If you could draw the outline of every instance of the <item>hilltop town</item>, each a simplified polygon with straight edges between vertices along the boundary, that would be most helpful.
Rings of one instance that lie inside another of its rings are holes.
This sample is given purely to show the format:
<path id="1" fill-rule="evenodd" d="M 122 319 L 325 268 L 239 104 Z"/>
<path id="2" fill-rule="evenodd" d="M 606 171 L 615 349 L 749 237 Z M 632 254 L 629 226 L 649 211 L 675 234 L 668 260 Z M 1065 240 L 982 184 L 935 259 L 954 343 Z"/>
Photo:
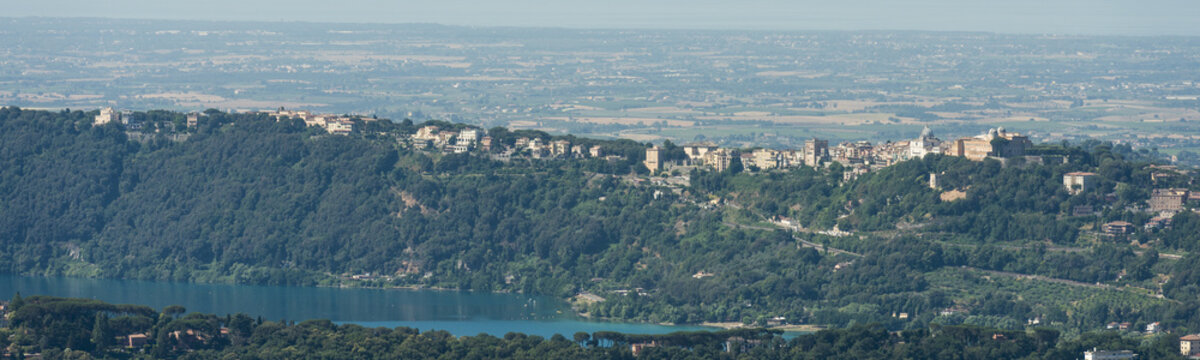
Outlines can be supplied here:
<path id="1" fill-rule="evenodd" d="M 831 147 L 828 140 L 814 138 L 806 141 L 802 149 L 777 150 L 764 148 L 723 148 L 708 142 L 687 143 L 681 146 L 686 157 L 672 157 L 656 144 L 646 148 L 643 164 L 652 172 L 700 166 L 707 167 L 719 172 L 724 171 L 736 162 L 745 169 L 758 170 L 782 169 L 799 166 L 821 167 L 837 163 L 849 170 L 845 174 L 847 180 L 862 174 L 907 160 L 937 154 L 962 157 L 975 161 L 991 158 L 1003 161 L 1007 159 L 1020 157 L 1028 161 L 1043 162 L 1042 156 L 1025 156 L 1033 144 L 1027 136 L 1008 131 L 1003 127 L 992 129 L 985 134 L 946 141 L 937 138 L 929 127 L 925 127 L 916 139 L 873 144 L 868 141 L 845 142 Z M 512 145 L 498 145 L 486 129 L 468 125 L 443 128 L 437 125 L 428 125 L 419 128 L 414 134 L 396 137 L 402 146 L 420 150 L 460 154 L 475 151 L 492 154 L 493 159 L 508 161 L 514 156 L 523 156 L 535 159 L 550 158 L 606 158 L 611 160 L 622 159 L 619 155 L 606 155 L 602 146 L 573 144 L 568 140 L 549 140 L 538 137 L 518 137 Z M 258 112 L 278 121 L 301 120 L 308 126 L 319 127 L 331 134 L 348 136 L 353 130 L 355 121 L 377 119 L 316 113 L 306 110 L 279 109 Z M 96 125 L 113 121 L 114 111 L 105 107 L 97 117 Z M 190 112 L 187 123 L 190 128 L 196 125 L 199 114 Z"/>
<path id="2" fill-rule="evenodd" d="M 672 186 L 689 185 L 689 172 L 698 168 L 724 173 L 732 168 L 752 174 L 772 170 L 785 170 L 803 166 L 814 168 L 839 167 L 842 182 L 912 159 L 920 159 L 933 154 L 965 158 L 972 161 L 994 160 L 1004 164 L 1041 164 L 1070 162 L 1070 157 L 1056 151 L 1038 151 L 1027 136 L 998 127 L 976 136 L 945 140 L 938 138 L 930 127 L 925 127 L 916 138 L 872 144 L 868 141 L 852 141 L 830 146 L 828 140 L 811 138 L 800 149 L 738 148 L 722 147 L 710 142 L 642 144 L 644 157 L 630 159 L 626 151 L 607 147 L 602 142 L 572 137 L 555 137 L 539 132 L 525 132 L 523 137 L 504 129 L 507 141 L 498 141 L 484 128 L 470 125 L 436 122 L 418 127 L 411 133 L 389 133 L 399 147 L 426 152 L 453 154 L 475 153 L 503 162 L 519 159 L 601 159 L 611 162 L 636 160 L 651 174 L 674 175 L 664 183 Z M 1128 239 L 1140 229 L 1155 231 L 1171 227 L 1174 215 L 1189 208 L 1187 202 L 1200 202 L 1200 191 L 1188 190 L 1180 180 L 1190 179 L 1191 171 L 1171 165 L 1151 164 L 1150 181 L 1155 187 L 1138 210 L 1152 215 L 1136 224 L 1125 220 L 1107 221 L 1096 228 L 1096 233 L 1110 238 Z M 373 117 L 329 114 L 282 108 L 243 112 L 279 121 L 301 121 L 306 126 L 331 135 L 348 136 L 368 122 L 379 121 Z M 147 139 L 145 115 L 135 116 L 135 112 L 105 107 L 93 117 L 96 126 L 119 122 L 134 139 Z M 1094 189 L 1104 180 L 1096 172 L 1076 171 L 1062 174 L 1062 185 L 1070 195 L 1079 195 Z M 207 114 L 191 111 L 176 127 L 161 125 L 151 127 L 155 133 L 164 133 L 177 141 L 187 139 L 187 129 L 195 129 Z M 1103 208 L 1090 205 L 1079 205 L 1070 210 L 1073 216 L 1085 216 L 1099 213 Z M 943 200 L 951 201 L 966 195 L 958 189 L 950 189 L 942 194 Z M 929 187 L 940 189 L 938 173 L 927 174 Z M 782 217 L 780 226 L 790 227 L 790 220 Z M 845 234 L 836 228 L 822 233 Z"/>
<path id="3" fill-rule="evenodd" d="M 315 113 L 305 110 L 292 111 L 281 107 L 277 110 L 259 111 L 254 113 L 264 114 L 277 121 L 292 120 L 302 120 L 307 126 L 320 127 L 330 134 L 339 135 L 349 135 L 353 129 L 353 121 L 358 120 L 375 120 L 368 118 Z M 129 110 L 118 110 L 111 107 L 100 108 L 98 114 L 94 116 L 94 125 L 99 126 L 114 123 L 122 124 L 125 129 L 132 132 L 143 132 L 147 119 L 136 116 L 134 112 Z M 189 129 L 194 129 L 199 125 L 200 119 L 206 114 L 198 112 L 191 112 L 186 114 L 185 119 L 181 125 Z M 154 127 L 152 132 L 176 132 L 182 128 L 166 126 L 168 127 Z"/>
<path id="4" fill-rule="evenodd" d="M 702 165 L 710 167 L 717 171 L 726 171 L 735 161 L 745 168 L 764 170 L 800 166 L 821 167 L 836 163 L 846 168 L 845 180 L 907 160 L 934 154 L 964 157 L 974 161 L 980 161 L 987 158 L 1004 159 L 1025 156 L 1026 151 L 1034 144 L 1025 136 L 1007 131 L 1002 127 L 990 130 L 987 134 L 948 141 L 943 141 L 935 136 L 929 127 L 925 127 L 917 139 L 873 144 L 867 141 L 845 142 L 830 148 L 828 140 L 814 138 L 806 141 L 802 149 L 780 150 L 757 148 L 747 151 L 729 148 L 721 148 L 711 143 L 690 143 L 682 145 L 686 159 L 665 160 L 660 147 L 656 146 L 647 149 L 645 165 L 650 171 L 669 170 L 677 166 Z M 1031 157 L 1030 160 L 1041 162 L 1041 157 Z"/>
<path id="5" fill-rule="evenodd" d="M 994 160 L 1006 165 L 1010 163 L 1028 164 L 1067 163 L 1069 156 L 1052 152 L 1032 152 L 1034 145 L 1027 136 L 999 127 L 980 135 L 949 140 L 940 140 L 928 126 L 915 139 L 892 141 L 876 144 L 866 141 L 844 142 L 831 147 L 828 140 L 814 138 L 806 141 L 803 148 L 781 150 L 762 148 L 747 149 L 720 147 L 712 143 L 699 142 L 680 144 L 647 145 L 641 164 L 652 174 L 676 174 L 677 178 L 662 184 L 689 184 L 687 173 L 699 167 L 722 173 L 736 167 L 751 173 L 773 170 L 784 170 L 801 166 L 816 168 L 840 166 L 843 182 L 912 159 L 920 159 L 933 154 L 960 157 L 973 161 Z M 573 144 L 570 140 L 520 136 L 510 144 L 502 144 L 489 135 L 487 129 L 457 123 L 453 126 L 425 125 L 409 135 L 395 135 L 400 146 L 417 150 L 459 154 L 477 152 L 498 161 L 511 161 L 514 157 L 534 159 L 573 159 L 593 158 L 611 161 L 626 160 L 624 156 L 605 152 L 603 145 Z M 1200 202 L 1200 192 L 1178 187 L 1153 188 L 1143 207 L 1137 209 L 1153 215 L 1138 224 L 1120 220 L 1103 223 L 1097 229 L 1097 235 L 1125 241 L 1140 228 L 1150 232 L 1170 228 L 1175 215 L 1186 209 L 1189 201 Z M 307 125 L 326 129 L 330 134 L 349 135 L 356 118 L 282 109 L 262 112 L 276 120 L 301 119 Z M 1069 172 L 1062 176 L 1063 188 L 1073 196 L 1095 189 L 1102 179 L 1095 172 Z M 1171 165 L 1151 165 L 1151 184 L 1177 186 L 1179 179 L 1190 178 L 1191 171 Z M 1096 214 L 1103 209 L 1088 205 L 1079 205 L 1072 209 L 1071 216 L 1085 216 Z M 943 200 L 952 200 L 966 195 L 956 189 L 942 194 Z M 938 174 L 930 173 L 928 179 L 930 188 L 939 189 Z M 791 221 L 783 217 L 778 224 L 788 228 Z M 846 234 L 835 228 L 821 233 Z"/>
<path id="6" fill-rule="evenodd" d="M 938 138 L 929 127 L 925 127 L 916 139 L 873 144 L 868 141 L 845 142 L 831 147 L 828 140 L 814 138 L 806 141 L 802 149 L 779 150 L 763 148 L 723 148 L 708 142 L 687 143 L 681 146 L 686 157 L 664 153 L 660 146 L 653 145 L 646 149 L 643 165 L 652 172 L 701 166 L 723 172 L 735 163 L 744 169 L 757 170 L 782 169 L 799 166 L 822 167 L 837 163 L 846 168 L 845 180 L 907 160 L 937 154 L 962 157 L 975 161 L 991 158 L 1001 160 L 1020 157 L 1027 161 L 1042 162 L 1042 156 L 1025 156 L 1033 144 L 1028 137 L 999 127 L 977 136 L 945 141 Z M 512 145 L 498 145 L 485 129 L 469 125 L 443 128 L 433 124 L 419 128 L 414 134 L 396 138 L 403 146 L 421 150 L 461 154 L 476 151 L 490 154 L 496 160 L 509 161 L 513 156 L 535 158 L 605 158 L 611 160 L 624 159 L 619 155 L 606 154 L 602 146 L 573 144 L 568 140 L 549 140 L 538 137 L 518 137 Z M 306 110 L 288 110 L 282 107 L 277 110 L 258 111 L 277 121 L 301 120 L 308 126 L 322 128 L 330 134 L 347 135 L 353 131 L 355 121 L 373 121 L 377 119 L 316 113 Z M 104 108 L 97 117 L 96 125 L 123 119 L 110 108 Z M 199 113 L 189 113 L 187 123 L 188 127 L 195 127 Z"/>

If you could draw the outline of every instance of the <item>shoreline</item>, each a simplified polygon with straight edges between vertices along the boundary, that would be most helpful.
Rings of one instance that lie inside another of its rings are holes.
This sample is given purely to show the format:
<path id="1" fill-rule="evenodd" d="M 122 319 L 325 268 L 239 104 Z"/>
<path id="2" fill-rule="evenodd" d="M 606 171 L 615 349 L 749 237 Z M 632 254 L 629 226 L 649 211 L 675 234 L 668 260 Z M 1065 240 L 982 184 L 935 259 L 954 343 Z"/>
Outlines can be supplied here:
<path id="1" fill-rule="evenodd" d="M 310 285 L 267 285 L 239 282 L 232 279 L 218 279 L 214 281 L 204 281 L 214 279 L 190 279 L 186 280 L 144 279 L 121 277 L 32 274 L 24 274 L 17 272 L 0 272 L 0 275 L 24 277 L 89 279 L 107 281 L 125 281 L 159 283 L 177 283 L 195 285 L 241 286 L 260 286 L 283 287 L 338 289 L 353 290 L 420 291 L 457 292 L 501 294 L 515 294 L 533 297 L 537 297 L 561 301 L 571 310 L 563 309 L 558 312 L 563 315 L 571 314 L 579 320 L 598 323 L 621 323 L 625 324 L 691 327 L 706 327 L 716 329 L 723 329 L 719 326 L 712 326 L 701 323 L 680 324 L 661 322 L 640 321 L 632 319 L 624 319 L 604 317 L 595 317 L 581 310 L 576 304 L 575 297 L 561 298 L 549 295 L 528 294 L 520 291 L 481 291 L 466 289 L 419 285 L 401 285 L 371 284 L 369 281 L 339 278 L 335 275 L 323 274 L 329 279 L 341 280 L 337 283 L 320 282 Z"/>
<path id="2" fill-rule="evenodd" d="M 812 324 L 790 324 L 786 325 L 779 325 L 764 328 L 774 330 L 778 330 L 786 332 L 792 332 L 811 333 L 827 329 L 824 326 Z M 719 328 L 727 330 L 743 328 L 760 328 L 756 326 L 749 326 L 740 322 L 703 322 L 698 325 L 709 327 Z"/>
<path id="3" fill-rule="evenodd" d="M 725 330 L 743 328 L 755 328 L 755 326 L 748 326 L 740 322 L 707 322 L 678 324 L 666 322 L 654 322 L 604 317 L 595 317 L 576 306 L 581 302 L 594 302 L 595 299 L 582 298 L 578 295 L 566 298 L 559 298 L 551 296 L 526 294 L 518 291 L 488 291 L 485 293 L 504 294 L 518 294 L 530 296 L 553 298 L 563 301 L 572 311 L 573 315 L 584 321 L 603 323 L 616 323 L 690 327 L 702 327 Z M 341 278 L 335 275 L 325 274 L 330 279 L 336 279 L 340 282 L 336 284 L 327 283 L 323 284 L 319 282 L 312 285 L 269 285 L 273 286 L 326 288 L 343 289 L 370 289 L 390 291 L 428 291 L 451 292 L 455 291 L 477 293 L 478 290 L 419 285 L 373 285 L 369 281 Z M 263 286 L 235 281 L 198 281 L 191 279 L 184 281 L 179 281 L 155 279 L 143 279 L 97 276 L 37 275 L 14 273 L 8 275 L 24 276 L 78 278 L 102 280 L 142 281 L 153 282 L 180 282 L 188 284 L 242 286 Z M 823 326 L 806 324 L 767 327 L 767 329 L 795 332 L 811 333 L 825 329 Z"/>

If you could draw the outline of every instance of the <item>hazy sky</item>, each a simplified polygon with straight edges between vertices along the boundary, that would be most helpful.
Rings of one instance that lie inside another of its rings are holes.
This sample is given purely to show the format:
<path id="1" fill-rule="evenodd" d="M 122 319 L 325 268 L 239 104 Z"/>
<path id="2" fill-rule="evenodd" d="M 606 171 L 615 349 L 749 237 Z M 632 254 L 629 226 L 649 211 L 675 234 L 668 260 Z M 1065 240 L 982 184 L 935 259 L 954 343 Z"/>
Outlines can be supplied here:
<path id="1" fill-rule="evenodd" d="M 430 23 L 479 26 L 521 26 L 595 28 L 745 29 L 764 30 L 942 30 L 1023 33 L 1151 35 L 1200 35 L 1200 0 L 853 0 L 831 1 L 777 0 L 592 0 L 517 0 L 513 1 L 489 0 L 178 0 L 12 0 L 2 6 L 4 16 L 83 17 L 207 20 L 403 23 Z"/>

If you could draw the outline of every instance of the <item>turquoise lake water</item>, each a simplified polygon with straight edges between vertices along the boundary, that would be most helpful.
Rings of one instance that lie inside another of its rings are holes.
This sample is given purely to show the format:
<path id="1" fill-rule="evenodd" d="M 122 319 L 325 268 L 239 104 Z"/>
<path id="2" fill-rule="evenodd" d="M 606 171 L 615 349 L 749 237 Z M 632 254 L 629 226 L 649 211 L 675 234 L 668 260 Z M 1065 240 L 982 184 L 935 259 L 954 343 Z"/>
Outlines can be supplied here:
<path id="1" fill-rule="evenodd" d="M 565 302 L 555 298 L 512 294 L 425 290 L 401 290 L 236 285 L 51 277 L 34 277 L 0 274 L 0 299 L 9 299 L 18 291 L 24 296 L 43 295 L 96 299 L 112 303 L 147 305 L 159 310 L 168 305 L 182 305 L 189 311 L 216 314 L 242 313 L 270 320 L 302 321 L 312 319 L 328 319 L 338 323 L 352 323 L 370 327 L 411 327 L 423 330 L 445 330 L 457 336 L 488 334 L 500 337 L 509 332 L 517 332 L 548 337 L 559 333 L 569 338 L 576 332 L 613 331 L 640 334 L 659 334 L 677 331 L 712 330 L 704 327 L 589 321 L 576 316 Z"/>

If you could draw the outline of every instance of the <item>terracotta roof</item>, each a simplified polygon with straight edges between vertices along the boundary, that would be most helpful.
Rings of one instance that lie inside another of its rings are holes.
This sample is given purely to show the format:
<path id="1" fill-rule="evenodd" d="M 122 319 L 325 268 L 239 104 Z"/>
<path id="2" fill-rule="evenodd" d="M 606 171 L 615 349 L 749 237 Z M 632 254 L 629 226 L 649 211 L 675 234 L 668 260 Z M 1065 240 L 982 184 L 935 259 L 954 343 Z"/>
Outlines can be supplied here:
<path id="1" fill-rule="evenodd" d="M 1180 340 L 1185 341 L 1200 341 L 1200 334 L 1190 334 L 1192 335 L 1187 335 L 1180 338 Z"/>

